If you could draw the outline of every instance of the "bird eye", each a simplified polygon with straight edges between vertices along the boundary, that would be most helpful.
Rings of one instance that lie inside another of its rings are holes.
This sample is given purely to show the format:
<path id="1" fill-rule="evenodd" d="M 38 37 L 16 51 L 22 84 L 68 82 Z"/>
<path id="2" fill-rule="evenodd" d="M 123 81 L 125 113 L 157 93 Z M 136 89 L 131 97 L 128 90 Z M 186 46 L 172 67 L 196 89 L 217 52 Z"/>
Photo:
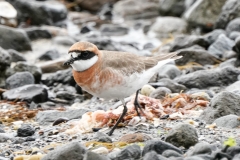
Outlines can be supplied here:
<path id="1" fill-rule="evenodd" d="M 84 52 L 82 53 L 83 57 L 87 57 L 89 54 L 89 52 Z"/>

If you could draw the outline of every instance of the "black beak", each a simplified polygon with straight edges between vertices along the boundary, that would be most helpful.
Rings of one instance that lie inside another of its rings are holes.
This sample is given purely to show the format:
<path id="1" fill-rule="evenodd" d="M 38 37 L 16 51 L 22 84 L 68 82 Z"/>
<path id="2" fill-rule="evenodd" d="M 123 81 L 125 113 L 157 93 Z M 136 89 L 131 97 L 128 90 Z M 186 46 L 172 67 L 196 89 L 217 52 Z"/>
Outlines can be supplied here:
<path id="1" fill-rule="evenodd" d="M 74 59 L 70 59 L 68 60 L 63 63 L 63 65 L 67 66 L 71 64 L 76 60 Z"/>

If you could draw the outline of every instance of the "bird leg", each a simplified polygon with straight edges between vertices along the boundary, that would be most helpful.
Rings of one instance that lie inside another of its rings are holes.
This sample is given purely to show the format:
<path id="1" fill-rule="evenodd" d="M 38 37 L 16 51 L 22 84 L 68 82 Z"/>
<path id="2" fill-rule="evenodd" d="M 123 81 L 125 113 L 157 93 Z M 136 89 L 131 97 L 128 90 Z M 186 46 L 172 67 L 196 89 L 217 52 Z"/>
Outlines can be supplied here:
<path id="1" fill-rule="evenodd" d="M 144 113 L 141 106 L 138 101 L 138 95 L 140 90 L 141 89 L 137 90 L 134 102 L 135 109 L 137 113 L 137 114 L 141 120 L 141 116 L 138 110 L 138 109 L 141 110 L 142 113 Z"/>
<path id="2" fill-rule="evenodd" d="M 124 100 L 121 100 L 124 108 L 123 107 L 123 111 L 120 117 L 117 121 L 115 125 L 111 128 L 110 132 L 108 132 L 108 135 L 111 136 L 114 131 L 117 127 L 120 122 L 121 122 L 123 118 L 126 114 L 128 109 L 127 108 L 125 104 Z"/>

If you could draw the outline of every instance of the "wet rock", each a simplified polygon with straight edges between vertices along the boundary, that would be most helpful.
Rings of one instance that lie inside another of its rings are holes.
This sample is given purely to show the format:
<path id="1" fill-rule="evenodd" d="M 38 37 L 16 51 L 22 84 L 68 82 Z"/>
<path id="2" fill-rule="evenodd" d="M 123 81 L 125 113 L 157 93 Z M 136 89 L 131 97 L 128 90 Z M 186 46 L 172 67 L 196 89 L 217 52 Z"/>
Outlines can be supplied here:
<path id="1" fill-rule="evenodd" d="M 113 15 L 115 19 L 121 18 L 128 19 L 135 19 L 148 18 L 157 17 L 159 14 L 159 1 L 157 0 L 141 0 L 137 1 L 133 0 L 126 0 L 122 1 L 118 1 L 117 4 L 116 2 L 113 8 Z"/>
<path id="2" fill-rule="evenodd" d="M 205 40 L 204 37 L 200 36 L 192 35 L 186 36 L 186 35 L 184 36 L 180 36 L 176 37 L 171 45 L 170 50 L 169 48 L 170 52 L 171 52 L 181 49 L 190 47 L 196 45 L 203 46 L 201 47 L 207 48 L 209 45 L 208 41 Z"/>
<path id="3" fill-rule="evenodd" d="M 35 82 L 33 75 L 29 72 L 18 72 L 14 74 L 6 79 L 6 89 L 11 89 L 19 87 L 30 84 L 34 84 L 34 80 Z"/>
<path id="4" fill-rule="evenodd" d="M 8 67 L 9 67 L 12 61 L 12 57 L 10 55 L 7 51 L 0 47 L 0 70 L 3 71 Z M 3 76 L 4 76 L 3 73 L 0 73 L 0 77 Z"/>
<path id="5" fill-rule="evenodd" d="M 219 127 L 232 128 L 230 129 L 236 128 L 240 126 L 240 118 L 239 116 L 230 114 L 231 115 L 227 115 L 216 119 L 213 123 L 217 123 L 215 124 Z"/>
<path id="6" fill-rule="evenodd" d="M 14 62 L 22 61 L 26 61 L 26 58 L 19 52 L 15 50 L 11 49 L 8 50 L 9 55 L 11 55 L 11 61 Z"/>
<path id="7" fill-rule="evenodd" d="M 17 131 L 17 136 L 21 137 L 25 137 L 32 136 L 35 132 L 35 130 L 33 126 L 29 124 L 23 124 L 25 125 L 21 125 L 20 129 L 19 127 Z"/>
<path id="8" fill-rule="evenodd" d="M 171 90 L 165 87 L 158 87 L 157 89 L 152 92 L 152 93 L 148 96 L 156 99 L 161 99 L 165 97 L 167 95 L 171 93 L 172 93 Z"/>
<path id="9" fill-rule="evenodd" d="M 16 73 L 17 72 L 22 72 L 26 71 L 31 73 L 34 77 L 35 79 L 35 83 L 39 83 L 41 80 L 42 72 L 40 68 L 34 65 L 31 65 L 26 62 L 17 62 L 15 66 L 13 68 L 9 68 L 6 72 L 6 76 L 8 77 Z"/>
<path id="10" fill-rule="evenodd" d="M 224 34 L 226 35 L 226 31 L 222 29 L 216 29 L 204 35 L 205 40 L 208 41 L 209 44 L 211 44 L 215 42 L 219 36 L 219 35 Z"/>
<path id="11" fill-rule="evenodd" d="M 164 65 L 161 69 L 161 73 L 160 71 L 158 74 L 161 78 L 161 76 L 166 76 L 171 79 L 173 79 L 181 75 L 182 72 L 180 70 L 176 65 L 168 64 Z"/>
<path id="12" fill-rule="evenodd" d="M 81 116 L 85 113 L 89 111 L 88 109 L 70 109 L 72 110 L 62 111 L 58 111 L 54 110 L 44 111 L 38 112 L 38 114 L 36 116 L 36 120 L 38 123 L 43 125 L 46 124 L 52 123 L 58 119 L 62 117 L 68 118 L 69 120 L 73 119 L 77 119 L 81 118 Z"/>
<path id="13" fill-rule="evenodd" d="M 40 25 L 44 24 L 48 25 L 52 25 L 57 22 L 65 20 L 67 16 L 67 10 L 65 6 L 61 3 L 57 1 L 47 1 L 43 2 L 39 1 L 17 0 L 8 0 L 9 4 L 10 3 L 17 9 L 18 13 L 17 18 L 18 16 L 18 21 L 23 22 L 29 21 L 30 25 Z"/>
<path id="14" fill-rule="evenodd" d="M 208 51 L 199 49 L 185 48 L 187 49 L 182 49 L 178 51 L 177 51 L 179 56 L 180 55 L 183 57 L 175 61 L 176 64 L 181 66 L 184 65 L 185 65 L 190 62 L 194 62 L 198 63 L 202 65 L 213 65 L 217 63 L 218 62 L 217 58 L 211 55 Z"/>
<path id="15" fill-rule="evenodd" d="M 169 132 L 166 136 L 166 142 L 168 142 L 178 147 L 182 146 L 186 148 L 188 148 L 194 145 L 198 142 L 198 137 L 196 129 L 191 125 L 189 124 L 179 124 L 175 126 Z"/>
<path id="16" fill-rule="evenodd" d="M 73 37 L 67 36 L 58 36 L 53 39 L 54 43 L 62 45 L 69 46 L 69 47 L 73 45 L 73 44 L 77 41 L 72 38 Z"/>
<path id="17" fill-rule="evenodd" d="M 151 151 L 155 151 L 156 153 L 161 154 L 166 150 L 173 150 L 181 154 L 182 154 L 182 151 L 178 148 L 171 144 L 163 141 L 161 140 L 151 140 L 147 141 L 144 147 L 142 152 L 142 156 L 143 156 L 147 153 Z"/>
<path id="18" fill-rule="evenodd" d="M 9 140 L 11 140 L 15 137 L 11 134 L 7 133 L 0 133 L 0 143 L 7 142 Z"/>
<path id="19" fill-rule="evenodd" d="M 88 151 L 85 156 L 84 160 L 111 160 L 105 156 L 101 155 L 98 154 L 90 151 Z"/>
<path id="20" fill-rule="evenodd" d="M 229 38 L 233 40 L 236 40 L 236 38 L 240 37 L 240 32 L 236 31 L 234 31 L 229 34 Z"/>
<path id="21" fill-rule="evenodd" d="M 164 16 L 173 16 L 180 17 L 185 10 L 185 0 L 163 0 L 159 2 L 160 4 L 160 10 L 159 10 L 161 15 Z"/>
<path id="22" fill-rule="evenodd" d="M 181 157 L 183 156 L 179 153 L 173 150 L 165 150 L 162 154 L 163 156 L 167 158 L 177 157 Z"/>
<path id="23" fill-rule="evenodd" d="M 101 25 L 100 29 L 101 35 L 106 36 L 122 36 L 127 34 L 129 30 L 128 28 L 122 26 L 109 24 L 104 24 L 102 25 Z"/>
<path id="24" fill-rule="evenodd" d="M 168 38 L 170 34 L 177 35 L 184 33 L 186 33 L 187 29 L 187 24 L 183 19 L 175 17 L 159 17 L 155 20 L 157 21 L 151 26 L 148 34 L 151 36 L 152 35 L 157 37 L 158 38 Z"/>
<path id="25" fill-rule="evenodd" d="M 190 25 L 195 26 L 200 26 L 206 29 L 210 29 L 213 28 L 214 25 L 217 20 L 218 16 L 221 12 L 221 9 L 224 4 L 225 4 L 226 0 L 214 0 L 210 1 L 198 0 L 184 13 L 183 17 L 188 21 Z"/>
<path id="26" fill-rule="evenodd" d="M 180 93 L 180 92 L 185 90 L 187 89 L 184 85 L 176 83 L 176 82 L 167 78 L 162 78 L 164 79 L 160 79 L 158 82 L 154 83 L 151 83 L 149 84 L 156 88 L 157 87 L 165 87 L 171 90 L 173 94 L 174 93 Z"/>
<path id="27" fill-rule="evenodd" d="M 5 49 L 14 49 L 18 51 L 22 51 L 31 50 L 31 44 L 29 39 L 25 31 L 21 29 L 17 29 L 5 26 L 0 25 L 0 46 Z"/>
<path id="28" fill-rule="evenodd" d="M 200 118 L 204 120 L 209 124 L 211 123 L 218 118 L 221 117 L 231 114 L 240 115 L 240 109 L 239 105 L 240 101 L 240 95 L 238 95 L 234 93 L 224 91 L 226 92 L 221 92 L 214 97 L 211 101 L 209 107 L 206 108 L 201 115 L 201 117 Z"/>
<path id="29" fill-rule="evenodd" d="M 226 86 L 233 83 L 239 79 L 237 78 L 240 73 L 240 70 L 236 68 L 232 67 L 226 67 L 224 68 L 220 68 L 208 70 L 200 70 L 192 73 L 186 74 L 188 75 L 183 75 L 179 77 L 174 79 L 174 81 L 187 87 L 188 88 L 197 88 L 201 89 L 213 86 Z"/>
<path id="30" fill-rule="evenodd" d="M 133 145 L 131 145 L 126 147 L 116 156 L 115 160 L 130 159 L 139 159 L 141 155 L 141 150 L 139 146 L 135 144 Z"/>
<path id="31" fill-rule="evenodd" d="M 227 51 L 231 51 L 233 46 L 234 46 L 234 41 L 233 41 L 227 37 L 225 36 L 227 35 L 222 34 L 220 35 L 219 35 L 218 39 L 211 45 L 210 45 L 208 49 L 209 53 L 218 58 L 220 58 L 224 57 L 224 55 Z"/>
<path id="32" fill-rule="evenodd" d="M 41 27 L 31 27 L 24 29 L 26 32 L 28 36 L 31 40 L 34 40 L 44 38 L 48 39 L 52 37 L 51 32 L 50 34 L 49 30 L 46 29 Z"/>
<path id="33" fill-rule="evenodd" d="M 41 85 L 31 84 L 29 85 L 27 85 L 20 87 L 9 90 L 3 93 L 3 99 L 10 100 L 21 100 L 31 102 L 39 103 L 44 102 L 48 100 L 48 93 L 45 87 Z"/>
<path id="34" fill-rule="evenodd" d="M 193 148 L 188 150 L 186 154 L 188 156 L 190 156 L 202 154 L 206 154 L 211 155 L 212 151 L 211 145 L 209 143 L 202 141 L 204 142 L 200 142 L 196 144 Z"/>
<path id="35" fill-rule="evenodd" d="M 65 159 L 72 160 L 83 160 L 86 153 L 86 148 L 83 146 L 78 142 L 71 142 L 69 143 L 58 147 L 52 151 L 48 152 L 48 154 L 41 159 L 44 160 L 67 160 Z"/>
<path id="36" fill-rule="evenodd" d="M 128 133 L 130 134 L 126 134 L 121 137 L 118 141 L 120 142 L 133 143 L 140 142 L 144 142 L 148 140 L 153 139 L 151 137 L 145 134 L 141 133 Z"/>
<path id="37" fill-rule="evenodd" d="M 39 57 L 39 60 L 47 60 L 45 61 L 49 60 L 53 60 L 56 59 L 60 57 L 60 52 L 59 54 L 58 50 L 54 49 L 47 51 Z"/>
<path id="38" fill-rule="evenodd" d="M 97 132 L 96 135 L 97 141 L 100 142 L 112 143 L 112 139 L 110 138 L 111 137 L 106 134 L 101 132 Z"/>
<path id="39" fill-rule="evenodd" d="M 43 83 L 49 86 L 53 85 L 56 82 L 66 84 L 70 84 L 74 86 L 76 84 L 73 78 L 71 68 L 69 69 L 64 70 L 60 71 L 57 71 L 57 72 L 50 75 L 43 80 Z"/>
<path id="40" fill-rule="evenodd" d="M 240 2 L 237 0 L 228 0 L 230 1 L 226 1 L 226 2 L 222 8 L 221 14 L 219 16 L 215 24 L 215 28 L 219 28 L 224 29 L 231 20 L 236 18 L 240 16 Z"/>

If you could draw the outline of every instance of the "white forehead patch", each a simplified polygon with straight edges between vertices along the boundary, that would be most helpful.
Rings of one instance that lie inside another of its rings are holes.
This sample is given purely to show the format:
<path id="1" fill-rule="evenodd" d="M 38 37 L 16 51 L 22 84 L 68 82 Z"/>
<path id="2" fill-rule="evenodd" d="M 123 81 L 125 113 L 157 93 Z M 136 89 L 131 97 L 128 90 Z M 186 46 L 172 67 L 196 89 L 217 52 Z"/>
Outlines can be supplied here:
<path id="1" fill-rule="evenodd" d="M 98 58 L 98 56 L 93 56 L 93 57 L 87 60 L 77 60 L 73 62 L 75 63 L 71 64 L 72 68 L 76 71 L 80 71 L 78 72 L 84 71 L 91 67 L 92 66 L 97 62 Z"/>
<path id="2" fill-rule="evenodd" d="M 73 58 L 75 58 L 79 55 L 75 52 L 72 52 L 70 53 Z"/>

